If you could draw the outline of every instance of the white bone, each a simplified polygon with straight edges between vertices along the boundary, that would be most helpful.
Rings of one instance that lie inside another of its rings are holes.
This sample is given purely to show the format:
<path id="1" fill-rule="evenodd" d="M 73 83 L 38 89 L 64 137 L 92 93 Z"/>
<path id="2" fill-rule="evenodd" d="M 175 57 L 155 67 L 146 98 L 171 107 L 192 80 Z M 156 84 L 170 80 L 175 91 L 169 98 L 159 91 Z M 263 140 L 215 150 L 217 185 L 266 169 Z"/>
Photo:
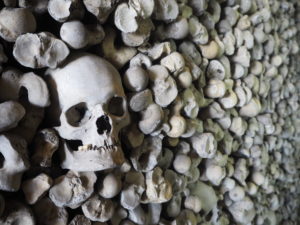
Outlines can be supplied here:
<path id="1" fill-rule="evenodd" d="M 172 187 L 168 180 L 163 177 L 163 171 L 158 167 L 155 168 L 155 169 L 151 171 L 146 173 L 146 202 L 155 203 L 161 203 L 169 201 L 172 197 L 173 195 L 172 191 Z"/>
<path id="2" fill-rule="evenodd" d="M 193 148 L 199 155 L 200 157 L 205 158 L 212 158 L 216 152 L 217 148 L 217 143 L 214 137 L 211 133 L 205 133 L 201 134 L 196 134 L 191 137 L 191 140 Z"/>
<path id="3" fill-rule="evenodd" d="M 23 75 L 19 81 L 19 86 L 24 88 L 27 89 L 28 95 L 28 101 L 33 105 L 39 107 L 45 107 L 50 105 L 50 98 L 48 89 L 46 84 L 44 80 L 35 74 L 31 72 L 27 73 L 23 74 Z"/>
<path id="4" fill-rule="evenodd" d="M 150 17 L 152 14 L 154 10 L 155 5 L 155 1 L 153 0 L 130 0 L 129 3 L 129 5 L 133 7 L 141 17 L 145 19 Z"/>
<path id="5" fill-rule="evenodd" d="M 207 74 L 208 78 L 212 78 L 222 80 L 225 78 L 225 69 L 221 62 L 217 60 L 211 60 L 207 68 Z"/>
<path id="6" fill-rule="evenodd" d="M 49 13 L 53 18 L 54 19 L 59 22 L 64 22 L 68 20 L 69 19 L 81 19 L 84 15 L 84 8 L 82 2 L 78 0 L 66 0 L 62 1 L 58 0 L 49 0 L 48 7 L 48 11 Z"/>
<path id="7" fill-rule="evenodd" d="M 155 137 L 148 136 L 150 137 L 145 138 L 142 145 L 132 150 L 130 158 L 134 168 L 138 171 L 148 172 L 154 169 L 158 162 L 158 157 L 160 156 L 162 149 L 162 140 L 158 137 L 153 136 Z"/>
<path id="8" fill-rule="evenodd" d="M 203 24 L 201 24 L 197 18 L 198 17 L 191 17 L 189 20 L 189 32 L 193 39 L 193 41 L 195 44 L 204 45 L 208 43 L 208 41 L 209 37 L 208 32 L 206 28 Z"/>
<path id="9" fill-rule="evenodd" d="M 253 182 L 258 186 L 260 186 L 264 183 L 265 179 L 264 175 L 260 172 L 258 171 L 256 171 L 252 173 L 251 176 Z"/>
<path id="10" fill-rule="evenodd" d="M 129 106 L 131 110 L 135 112 L 139 112 L 144 110 L 152 103 L 153 103 L 152 93 L 151 90 L 147 89 L 146 90 L 139 92 L 136 93 L 131 96 L 129 102 Z"/>
<path id="11" fill-rule="evenodd" d="M 122 32 L 122 39 L 125 44 L 130 47 L 134 47 L 146 45 L 151 35 L 151 31 L 155 29 L 154 24 L 153 24 L 151 19 L 141 19 L 139 20 L 138 29 L 134 32 L 128 33 Z"/>
<path id="12" fill-rule="evenodd" d="M 220 119 L 225 117 L 225 112 L 222 108 L 217 102 L 214 102 L 208 106 L 205 110 L 204 112 L 206 117 L 207 116 L 209 118 L 216 119 Z"/>
<path id="13" fill-rule="evenodd" d="M 250 117 L 251 117 L 255 116 L 259 114 L 261 110 L 261 104 L 259 100 L 260 99 L 254 98 L 252 98 L 249 103 L 245 105 L 241 108 L 239 113 L 240 113 L 241 116 Z"/>
<path id="14" fill-rule="evenodd" d="M 175 157 L 174 161 L 173 162 L 173 166 L 175 170 L 179 173 L 183 174 L 187 172 L 190 169 L 191 165 L 191 160 L 189 156 L 182 154 L 177 154 Z"/>
<path id="15" fill-rule="evenodd" d="M 36 28 L 36 21 L 34 16 L 31 12 L 30 10 L 22 8 L 8 8 L 4 7 L 0 12 L 0 36 L 5 40 L 9 42 L 14 42 L 21 35 L 27 33 L 35 32 Z"/>
<path id="16" fill-rule="evenodd" d="M 159 105 L 162 107 L 166 107 L 174 101 L 178 93 L 178 91 L 177 86 L 175 81 L 169 74 L 165 67 L 158 65 L 156 65 L 149 68 L 148 71 L 151 82 L 152 80 L 151 84 L 152 90 L 154 94 L 154 101 Z"/>
<path id="17" fill-rule="evenodd" d="M 20 120 L 24 117 L 25 113 L 25 110 L 23 106 L 17 102 L 11 101 L 7 101 L 0 104 L 0 132 L 6 131 L 17 126 Z"/>
<path id="18" fill-rule="evenodd" d="M 196 47 L 193 43 L 188 41 L 183 41 L 179 46 L 179 51 L 183 54 L 184 58 L 189 59 L 189 60 L 194 62 L 196 65 L 200 65 L 202 61 L 202 57 L 200 53 Z"/>
<path id="19" fill-rule="evenodd" d="M 203 14 L 203 13 L 207 8 L 208 6 L 208 2 L 205 0 L 193 0 L 189 1 L 190 6 L 192 7 L 194 12 L 195 12 L 195 15 L 199 16 Z"/>
<path id="20" fill-rule="evenodd" d="M 149 134 L 156 130 L 161 124 L 162 123 L 164 114 L 162 108 L 158 105 L 154 103 L 152 104 L 151 104 L 143 111 L 142 112 L 142 117 L 138 125 L 141 131 L 145 134 Z"/>
<path id="21" fill-rule="evenodd" d="M 82 215 L 76 215 L 68 225 L 92 225 L 91 221 L 89 219 Z"/>
<path id="22" fill-rule="evenodd" d="M 17 61 L 24 66 L 32 68 L 42 68 L 47 67 L 54 68 L 64 60 L 69 54 L 69 50 L 65 44 L 60 40 L 55 38 L 51 33 L 45 32 L 40 33 L 36 34 L 29 33 L 21 35 L 16 40 L 13 51 L 13 54 Z"/>
<path id="23" fill-rule="evenodd" d="M 188 88 L 192 85 L 193 79 L 192 75 L 188 67 L 185 67 L 185 68 L 182 72 L 178 74 L 178 81 L 179 85 L 183 87 L 184 88 Z"/>
<path id="24" fill-rule="evenodd" d="M 22 189 L 25 195 L 27 203 L 30 204 L 34 204 L 45 195 L 52 185 L 53 181 L 52 178 L 47 175 L 43 173 L 31 179 L 25 180 L 22 184 Z"/>
<path id="25" fill-rule="evenodd" d="M 24 204 L 20 202 L 13 200 L 11 200 L 6 202 L 6 206 L 4 214 L 0 219 L 0 224 L 15 225 L 24 225 L 22 224 L 31 225 L 35 225 L 35 219 L 31 209 Z"/>
<path id="26" fill-rule="evenodd" d="M 231 200 L 235 202 L 240 201 L 245 197 L 245 193 L 244 189 L 240 186 L 236 185 L 234 188 L 229 191 L 229 196 Z"/>
<path id="27" fill-rule="evenodd" d="M 219 186 L 226 175 L 225 169 L 222 167 L 218 165 L 208 165 L 205 172 L 206 176 L 211 183 L 216 186 Z"/>
<path id="28" fill-rule="evenodd" d="M 236 63 L 238 63 L 242 65 L 243 66 L 248 68 L 250 65 L 251 56 L 246 47 L 247 46 L 240 46 L 242 47 L 238 48 L 236 55 L 233 57 L 233 61 Z"/>
<path id="29" fill-rule="evenodd" d="M 248 198 L 246 196 L 246 198 L 240 201 L 234 203 L 228 208 L 235 221 L 242 224 L 249 224 L 254 219 L 255 215 L 255 211 L 253 202 Z"/>
<path id="30" fill-rule="evenodd" d="M 0 174 L 0 190 L 8 191 L 13 192 L 17 191 L 20 187 L 22 175 L 29 167 L 29 163 L 27 153 L 27 144 L 25 140 L 17 136 L 9 135 L 0 135 L 0 153 L 3 159 L 2 166 L 0 169 L 1 173 Z"/>
<path id="31" fill-rule="evenodd" d="M 185 61 L 183 57 L 180 53 L 176 52 L 174 52 L 169 55 L 161 59 L 160 64 L 165 67 L 172 73 L 177 74 L 183 70 L 185 66 Z"/>
<path id="32" fill-rule="evenodd" d="M 166 21 L 167 22 L 176 19 L 179 13 L 179 8 L 177 2 L 174 0 L 156 0 L 155 3 L 155 8 L 156 6 L 154 13 L 154 18 L 158 20 Z"/>
<path id="33" fill-rule="evenodd" d="M 136 17 L 138 16 L 137 13 L 134 8 L 133 8 L 129 5 L 127 3 L 123 3 L 118 5 L 115 11 L 114 20 L 114 22 L 117 28 L 123 32 L 128 33 L 129 33 L 137 31 L 138 27 L 138 22 L 137 24 Z"/>
<path id="34" fill-rule="evenodd" d="M 133 210 L 135 208 L 140 204 L 141 196 L 141 192 L 145 191 L 139 187 L 135 185 L 130 185 L 130 186 L 122 190 L 121 194 L 120 203 L 123 207 L 129 210 Z"/>
<path id="35" fill-rule="evenodd" d="M 131 91 L 133 91 L 137 92 L 142 91 L 147 87 L 148 83 L 149 77 L 146 71 L 140 66 L 137 66 L 133 67 L 129 67 L 126 71 L 123 77 L 124 84 L 126 88 L 127 88 Z"/>
<path id="36" fill-rule="evenodd" d="M 79 140 L 83 143 L 75 149 L 72 149 L 72 145 L 64 144 L 64 150 L 62 156 L 62 167 L 78 171 L 96 171 L 115 167 L 124 163 L 124 158 L 118 136 L 121 129 L 129 123 L 129 117 L 127 108 L 127 104 L 119 73 L 109 62 L 97 56 L 89 54 L 82 54 L 72 59 L 63 67 L 47 71 L 52 81 L 50 91 L 58 94 L 57 101 L 59 104 L 53 105 L 57 110 L 61 110 L 61 114 L 55 118 L 60 122 L 60 126 L 55 128 L 64 140 Z M 80 115 L 81 109 L 85 113 Z M 71 91 L 76 89 L 76 92 Z"/>
<path id="37" fill-rule="evenodd" d="M 122 188 L 122 184 L 121 179 L 118 175 L 111 173 L 107 174 L 103 179 L 101 189 L 100 188 L 99 193 L 102 197 L 107 198 L 112 198 L 116 196 L 121 190 Z"/>
<path id="38" fill-rule="evenodd" d="M 244 15 L 246 16 L 242 16 L 239 20 L 237 24 L 237 28 L 243 31 L 247 29 L 251 26 L 251 22 L 248 15 Z"/>
<path id="39" fill-rule="evenodd" d="M 61 39 L 65 42 L 72 48 L 76 49 L 80 49 L 85 47 L 89 45 L 93 45 L 101 43 L 101 42 L 104 38 L 105 34 L 103 29 L 101 25 L 85 25 L 79 21 L 75 20 L 73 21 L 67 22 L 63 23 L 63 24 L 60 29 L 60 35 Z"/>
<path id="40" fill-rule="evenodd" d="M 49 192 L 49 196 L 55 205 L 59 207 L 69 207 L 73 209 L 78 207 L 91 196 L 94 191 L 94 185 L 96 181 L 96 175 L 92 172 L 75 172 L 70 170 L 66 175 L 57 178 L 54 182 L 53 186 Z"/>
<path id="41" fill-rule="evenodd" d="M 136 55 L 132 58 L 131 57 L 130 63 L 130 67 L 141 66 L 145 66 L 143 67 L 150 68 L 148 67 L 152 66 L 152 62 L 149 56 L 146 55 L 141 53 L 139 53 Z"/>
<path id="42" fill-rule="evenodd" d="M 247 128 L 247 122 L 240 117 L 235 117 L 232 119 L 232 123 L 229 129 L 231 131 L 234 133 L 238 136 L 242 136 L 245 132 Z"/>
<path id="43" fill-rule="evenodd" d="M 169 120 L 169 123 L 171 128 L 169 132 L 167 132 L 167 135 L 172 138 L 177 138 L 179 137 L 185 132 L 186 128 L 186 121 L 184 117 L 175 115 L 176 116 L 172 116 Z"/>
<path id="44" fill-rule="evenodd" d="M 200 197 L 194 196 L 188 196 L 185 200 L 184 205 L 186 209 L 189 209 L 194 211 L 194 213 L 198 213 L 200 212 L 202 203 L 201 202 L 199 198 Z"/>
<path id="45" fill-rule="evenodd" d="M 85 216 L 91 220 L 93 221 L 104 222 L 105 222 L 111 219 L 114 213 L 114 207 L 113 202 L 109 199 L 105 199 L 99 196 L 95 195 L 94 195 L 82 205 L 82 210 Z"/>
<path id="46" fill-rule="evenodd" d="M 220 80 L 216 79 L 210 79 L 207 84 L 204 90 L 204 93 L 210 98 L 220 98 L 224 96 L 226 91 L 226 87 L 224 82 Z"/>
<path id="47" fill-rule="evenodd" d="M 245 186 L 246 184 L 245 180 L 249 174 L 249 169 L 247 167 L 247 162 L 246 160 L 241 158 L 235 163 L 235 167 L 233 177 L 243 185 Z"/>
<path id="48" fill-rule="evenodd" d="M 204 210 L 205 214 L 208 214 L 215 206 L 217 204 L 217 200 L 218 200 L 215 192 L 213 188 L 210 186 L 200 181 L 197 181 L 197 182 L 191 185 L 190 186 L 190 194 L 193 196 L 197 196 L 200 200 L 202 204 L 202 209 Z"/>
<path id="49" fill-rule="evenodd" d="M 87 10 L 88 11 L 94 15 L 98 19 L 100 23 L 104 23 L 107 19 L 111 13 L 115 8 L 115 6 L 120 2 L 117 0 L 118 1 L 110 0 L 83 0 L 83 2 Z"/>
<path id="50" fill-rule="evenodd" d="M 128 217 L 130 220 L 136 224 L 143 225 L 143 224 L 147 224 L 147 219 L 148 221 L 147 215 L 141 206 L 142 205 L 138 205 L 137 207 L 131 210 L 129 210 L 129 214 Z"/>
<path id="51" fill-rule="evenodd" d="M 187 19 L 183 18 L 181 18 L 165 26 L 159 26 L 156 28 L 157 36 L 162 40 L 169 39 L 173 39 L 177 40 L 184 39 L 189 33 L 189 25 Z"/>
<path id="52" fill-rule="evenodd" d="M 228 90 L 228 91 L 223 97 L 219 99 L 219 101 L 223 108 L 228 109 L 232 108 L 237 105 L 238 100 L 237 96 L 234 91 L 230 90 Z"/>

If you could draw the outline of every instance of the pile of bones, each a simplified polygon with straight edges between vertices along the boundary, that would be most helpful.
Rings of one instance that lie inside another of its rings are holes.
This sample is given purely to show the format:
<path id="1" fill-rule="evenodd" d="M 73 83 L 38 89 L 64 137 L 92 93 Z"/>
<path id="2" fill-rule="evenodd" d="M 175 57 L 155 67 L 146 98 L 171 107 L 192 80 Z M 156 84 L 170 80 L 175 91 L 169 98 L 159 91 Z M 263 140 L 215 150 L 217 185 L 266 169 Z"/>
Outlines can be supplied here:
<path id="1" fill-rule="evenodd" d="M 50 0 L 2 0 L 0 15 L 0 64 L 0 225 L 178 225 L 277 225 L 299 225 L 299 203 L 300 118 L 299 109 L 300 71 L 299 54 L 300 4 L 298 0 Z"/>

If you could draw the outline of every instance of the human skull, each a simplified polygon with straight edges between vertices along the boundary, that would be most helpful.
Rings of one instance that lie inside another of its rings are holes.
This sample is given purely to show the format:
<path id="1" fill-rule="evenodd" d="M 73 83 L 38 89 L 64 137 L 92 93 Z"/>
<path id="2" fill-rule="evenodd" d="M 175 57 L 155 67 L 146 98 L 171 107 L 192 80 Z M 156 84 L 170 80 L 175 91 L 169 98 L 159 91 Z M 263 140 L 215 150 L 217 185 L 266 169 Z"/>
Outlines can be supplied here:
<path id="1" fill-rule="evenodd" d="M 74 58 L 61 68 L 52 70 L 48 70 L 50 90 L 55 99 L 54 102 L 60 112 L 55 116 L 60 122 L 60 126 L 55 128 L 64 140 L 62 162 L 62 167 L 68 169 L 79 171 L 97 171 L 115 167 L 123 163 L 124 159 L 123 153 L 118 137 L 119 131 L 129 123 L 129 117 L 126 100 L 119 73 L 110 63 L 97 56 L 89 54 L 82 54 Z M 57 118 L 60 113 L 59 119 Z"/>

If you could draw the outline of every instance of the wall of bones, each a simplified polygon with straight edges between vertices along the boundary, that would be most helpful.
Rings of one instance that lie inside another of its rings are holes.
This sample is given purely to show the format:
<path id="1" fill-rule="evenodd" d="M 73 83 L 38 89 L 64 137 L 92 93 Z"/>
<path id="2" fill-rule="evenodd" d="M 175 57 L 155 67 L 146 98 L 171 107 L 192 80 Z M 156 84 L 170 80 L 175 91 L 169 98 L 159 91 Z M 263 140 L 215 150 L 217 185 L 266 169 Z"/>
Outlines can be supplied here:
<path id="1" fill-rule="evenodd" d="M 299 37 L 300 23 L 300 1 L 294 0 L 1 0 L 0 6 L 0 225 L 233 225 L 300 225 L 300 112 L 299 108 L 300 76 Z"/>

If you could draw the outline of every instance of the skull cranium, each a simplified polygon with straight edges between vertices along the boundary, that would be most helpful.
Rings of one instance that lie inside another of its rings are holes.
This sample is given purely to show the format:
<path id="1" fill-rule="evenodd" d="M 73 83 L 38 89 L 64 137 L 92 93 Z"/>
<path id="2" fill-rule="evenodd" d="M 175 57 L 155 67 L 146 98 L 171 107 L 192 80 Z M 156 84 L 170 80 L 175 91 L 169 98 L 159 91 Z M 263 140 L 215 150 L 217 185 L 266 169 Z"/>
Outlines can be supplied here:
<path id="1" fill-rule="evenodd" d="M 112 168 L 123 163 L 124 158 L 118 136 L 120 130 L 129 123 L 129 115 L 127 109 L 127 104 L 119 73 L 110 63 L 97 56 L 89 54 L 83 54 L 73 59 L 62 68 L 46 71 L 50 76 L 50 90 L 56 99 L 53 101 L 57 103 L 57 108 L 60 112 L 59 120 L 61 125 L 55 128 L 64 140 L 62 168 L 71 169 L 77 171 L 97 171 Z"/>

